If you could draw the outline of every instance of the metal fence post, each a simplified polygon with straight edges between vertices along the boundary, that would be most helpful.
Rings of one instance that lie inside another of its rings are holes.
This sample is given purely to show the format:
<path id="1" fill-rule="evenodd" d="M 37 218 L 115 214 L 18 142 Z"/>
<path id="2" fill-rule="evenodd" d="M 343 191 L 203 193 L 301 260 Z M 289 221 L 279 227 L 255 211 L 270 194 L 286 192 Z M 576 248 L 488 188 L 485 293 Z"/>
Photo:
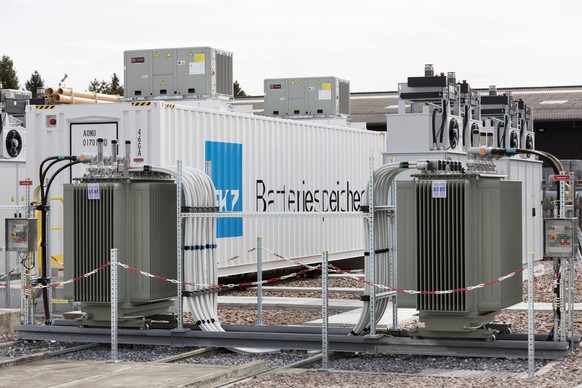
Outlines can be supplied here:
<path id="1" fill-rule="evenodd" d="M 5 280 L 6 285 L 7 283 L 7 287 L 5 287 L 5 308 L 10 308 L 11 306 L 10 295 L 11 275 L 8 274 L 10 270 L 10 255 L 9 251 L 5 248 L 5 273 L 7 274 Z"/>
<path id="2" fill-rule="evenodd" d="M 263 303 L 262 296 L 262 237 L 258 235 L 257 239 L 257 243 L 256 247 L 257 251 L 257 322 L 259 326 L 263 325 L 262 312 L 262 301 Z"/>
<path id="3" fill-rule="evenodd" d="M 177 282 L 178 319 L 177 322 L 177 330 L 183 330 L 183 319 L 184 315 L 183 300 L 183 275 L 182 236 L 182 161 L 178 159 L 177 164 L 176 191 L 177 225 Z"/>
<path id="4" fill-rule="evenodd" d="M 322 351 L 323 355 L 322 362 L 322 371 L 328 371 L 328 362 L 329 358 L 328 349 L 328 282 L 328 272 L 329 268 L 328 259 L 328 251 L 323 251 L 322 254 L 322 321 Z"/>
<path id="5" fill-rule="evenodd" d="M 112 247 L 111 252 L 110 264 L 111 286 L 111 293 L 110 297 L 111 309 L 111 357 L 110 362 L 114 363 L 118 363 L 118 256 L 117 258 L 118 250 Z"/>
<path id="6" fill-rule="evenodd" d="M 397 288 L 397 227 L 396 220 L 397 222 L 396 199 L 396 182 L 394 181 L 391 186 L 391 204 L 393 208 L 391 214 L 391 270 L 392 280 L 391 285 L 393 288 Z M 392 298 L 392 329 L 397 331 L 398 325 L 398 294 L 396 293 Z"/>
<path id="7" fill-rule="evenodd" d="M 374 218 L 375 214 L 374 205 L 374 158 L 370 157 L 369 161 L 370 165 L 369 167 L 370 173 L 368 190 L 369 214 L 369 227 L 368 231 L 369 243 L 369 268 L 370 276 L 369 281 L 371 282 L 370 289 L 369 313 L 370 325 L 370 336 L 376 336 L 376 288 L 375 284 L 376 280 L 375 271 L 376 271 L 375 264 L 375 235 Z"/>
<path id="8" fill-rule="evenodd" d="M 534 315 L 534 279 L 533 260 L 534 252 L 528 252 L 528 259 L 527 263 L 528 273 L 528 377 L 531 378 L 534 376 L 535 368 L 535 360 Z"/>

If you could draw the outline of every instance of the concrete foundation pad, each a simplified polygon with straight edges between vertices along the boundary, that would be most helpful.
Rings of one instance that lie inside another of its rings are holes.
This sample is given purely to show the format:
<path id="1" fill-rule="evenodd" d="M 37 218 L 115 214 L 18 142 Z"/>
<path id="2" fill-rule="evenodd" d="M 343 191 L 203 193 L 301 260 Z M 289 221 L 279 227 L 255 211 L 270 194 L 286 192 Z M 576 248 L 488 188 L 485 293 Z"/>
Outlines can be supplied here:
<path id="1" fill-rule="evenodd" d="M 20 309 L 0 309 L 0 334 L 6 334 L 4 333 L 14 332 L 15 326 L 20 324 Z"/>
<path id="2" fill-rule="evenodd" d="M 338 327 L 345 328 L 354 327 L 359 320 L 362 310 L 361 308 L 339 314 L 328 316 L 328 323 L 330 327 Z M 398 325 L 403 325 L 416 319 L 417 312 L 415 309 L 403 308 L 398 308 Z M 387 329 L 392 327 L 392 319 L 393 321 L 391 306 L 389 306 L 377 326 L 378 329 L 382 330 Z M 307 326 L 322 326 L 322 319 L 318 319 L 304 323 Z"/>
<path id="3" fill-rule="evenodd" d="M 257 361 L 240 366 L 223 366 L 184 364 L 134 363 L 127 362 L 111 363 L 100 361 L 80 361 L 58 360 L 53 359 L 20 365 L 2 369 L 2 386 L 38 386 L 40 381 L 42 386 L 59 387 L 129 387 L 138 385 L 142 388 L 147 387 L 206 387 L 254 372 L 259 372 L 266 369 L 265 362 Z"/>

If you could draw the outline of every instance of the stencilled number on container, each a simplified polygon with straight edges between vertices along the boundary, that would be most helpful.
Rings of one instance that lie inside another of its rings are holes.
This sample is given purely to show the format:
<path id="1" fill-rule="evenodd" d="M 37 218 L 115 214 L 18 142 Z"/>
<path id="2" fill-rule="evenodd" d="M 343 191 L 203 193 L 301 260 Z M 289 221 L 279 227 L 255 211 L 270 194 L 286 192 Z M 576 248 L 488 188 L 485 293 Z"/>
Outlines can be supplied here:
<path id="1" fill-rule="evenodd" d="M 142 156 L 142 132 L 141 128 L 139 128 L 137 134 L 138 132 L 137 143 L 137 156 Z"/>
<path id="2" fill-rule="evenodd" d="M 83 145 L 84 147 L 91 146 L 97 146 L 97 139 L 93 138 L 89 138 L 91 139 L 83 139 Z M 104 141 L 104 146 L 106 146 L 108 145 L 108 141 L 107 139 L 103 139 Z"/>

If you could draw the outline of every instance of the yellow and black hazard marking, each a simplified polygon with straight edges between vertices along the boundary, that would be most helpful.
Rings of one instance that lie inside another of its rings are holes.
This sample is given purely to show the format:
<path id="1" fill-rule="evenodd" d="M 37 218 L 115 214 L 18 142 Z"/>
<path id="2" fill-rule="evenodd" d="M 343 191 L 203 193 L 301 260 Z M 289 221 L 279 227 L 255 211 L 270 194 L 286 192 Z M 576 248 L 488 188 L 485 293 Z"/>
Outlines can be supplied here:
<path id="1" fill-rule="evenodd" d="M 150 106 L 151 104 L 151 102 L 132 102 L 132 106 Z"/>
<path id="2" fill-rule="evenodd" d="M 175 108 L 176 105 L 174 104 L 165 104 L 165 107 L 168 108 Z"/>
<path id="3" fill-rule="evenodd" d="M 55 107 L 55 105 L 37 105 L 36 108 L 37 110 L 50 109 L 54 109 Z"/>

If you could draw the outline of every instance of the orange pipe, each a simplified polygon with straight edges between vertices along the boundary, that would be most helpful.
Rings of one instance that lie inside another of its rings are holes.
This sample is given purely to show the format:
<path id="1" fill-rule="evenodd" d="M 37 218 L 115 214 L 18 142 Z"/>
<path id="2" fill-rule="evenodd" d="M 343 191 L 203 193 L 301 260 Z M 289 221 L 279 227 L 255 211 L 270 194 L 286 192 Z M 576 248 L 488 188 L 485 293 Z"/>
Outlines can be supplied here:
<path id="1" fill-rule="evenodd" d="M 105 94 L 93 92 L 88 92 L 74 91 L 70 88 L 58 88 L 58 94 L 62 95 L 78 97 L 90 99 L 96 99 L 113 102 L 119 102 L 121 98 L 119 97 L 121 96 Z"/>

